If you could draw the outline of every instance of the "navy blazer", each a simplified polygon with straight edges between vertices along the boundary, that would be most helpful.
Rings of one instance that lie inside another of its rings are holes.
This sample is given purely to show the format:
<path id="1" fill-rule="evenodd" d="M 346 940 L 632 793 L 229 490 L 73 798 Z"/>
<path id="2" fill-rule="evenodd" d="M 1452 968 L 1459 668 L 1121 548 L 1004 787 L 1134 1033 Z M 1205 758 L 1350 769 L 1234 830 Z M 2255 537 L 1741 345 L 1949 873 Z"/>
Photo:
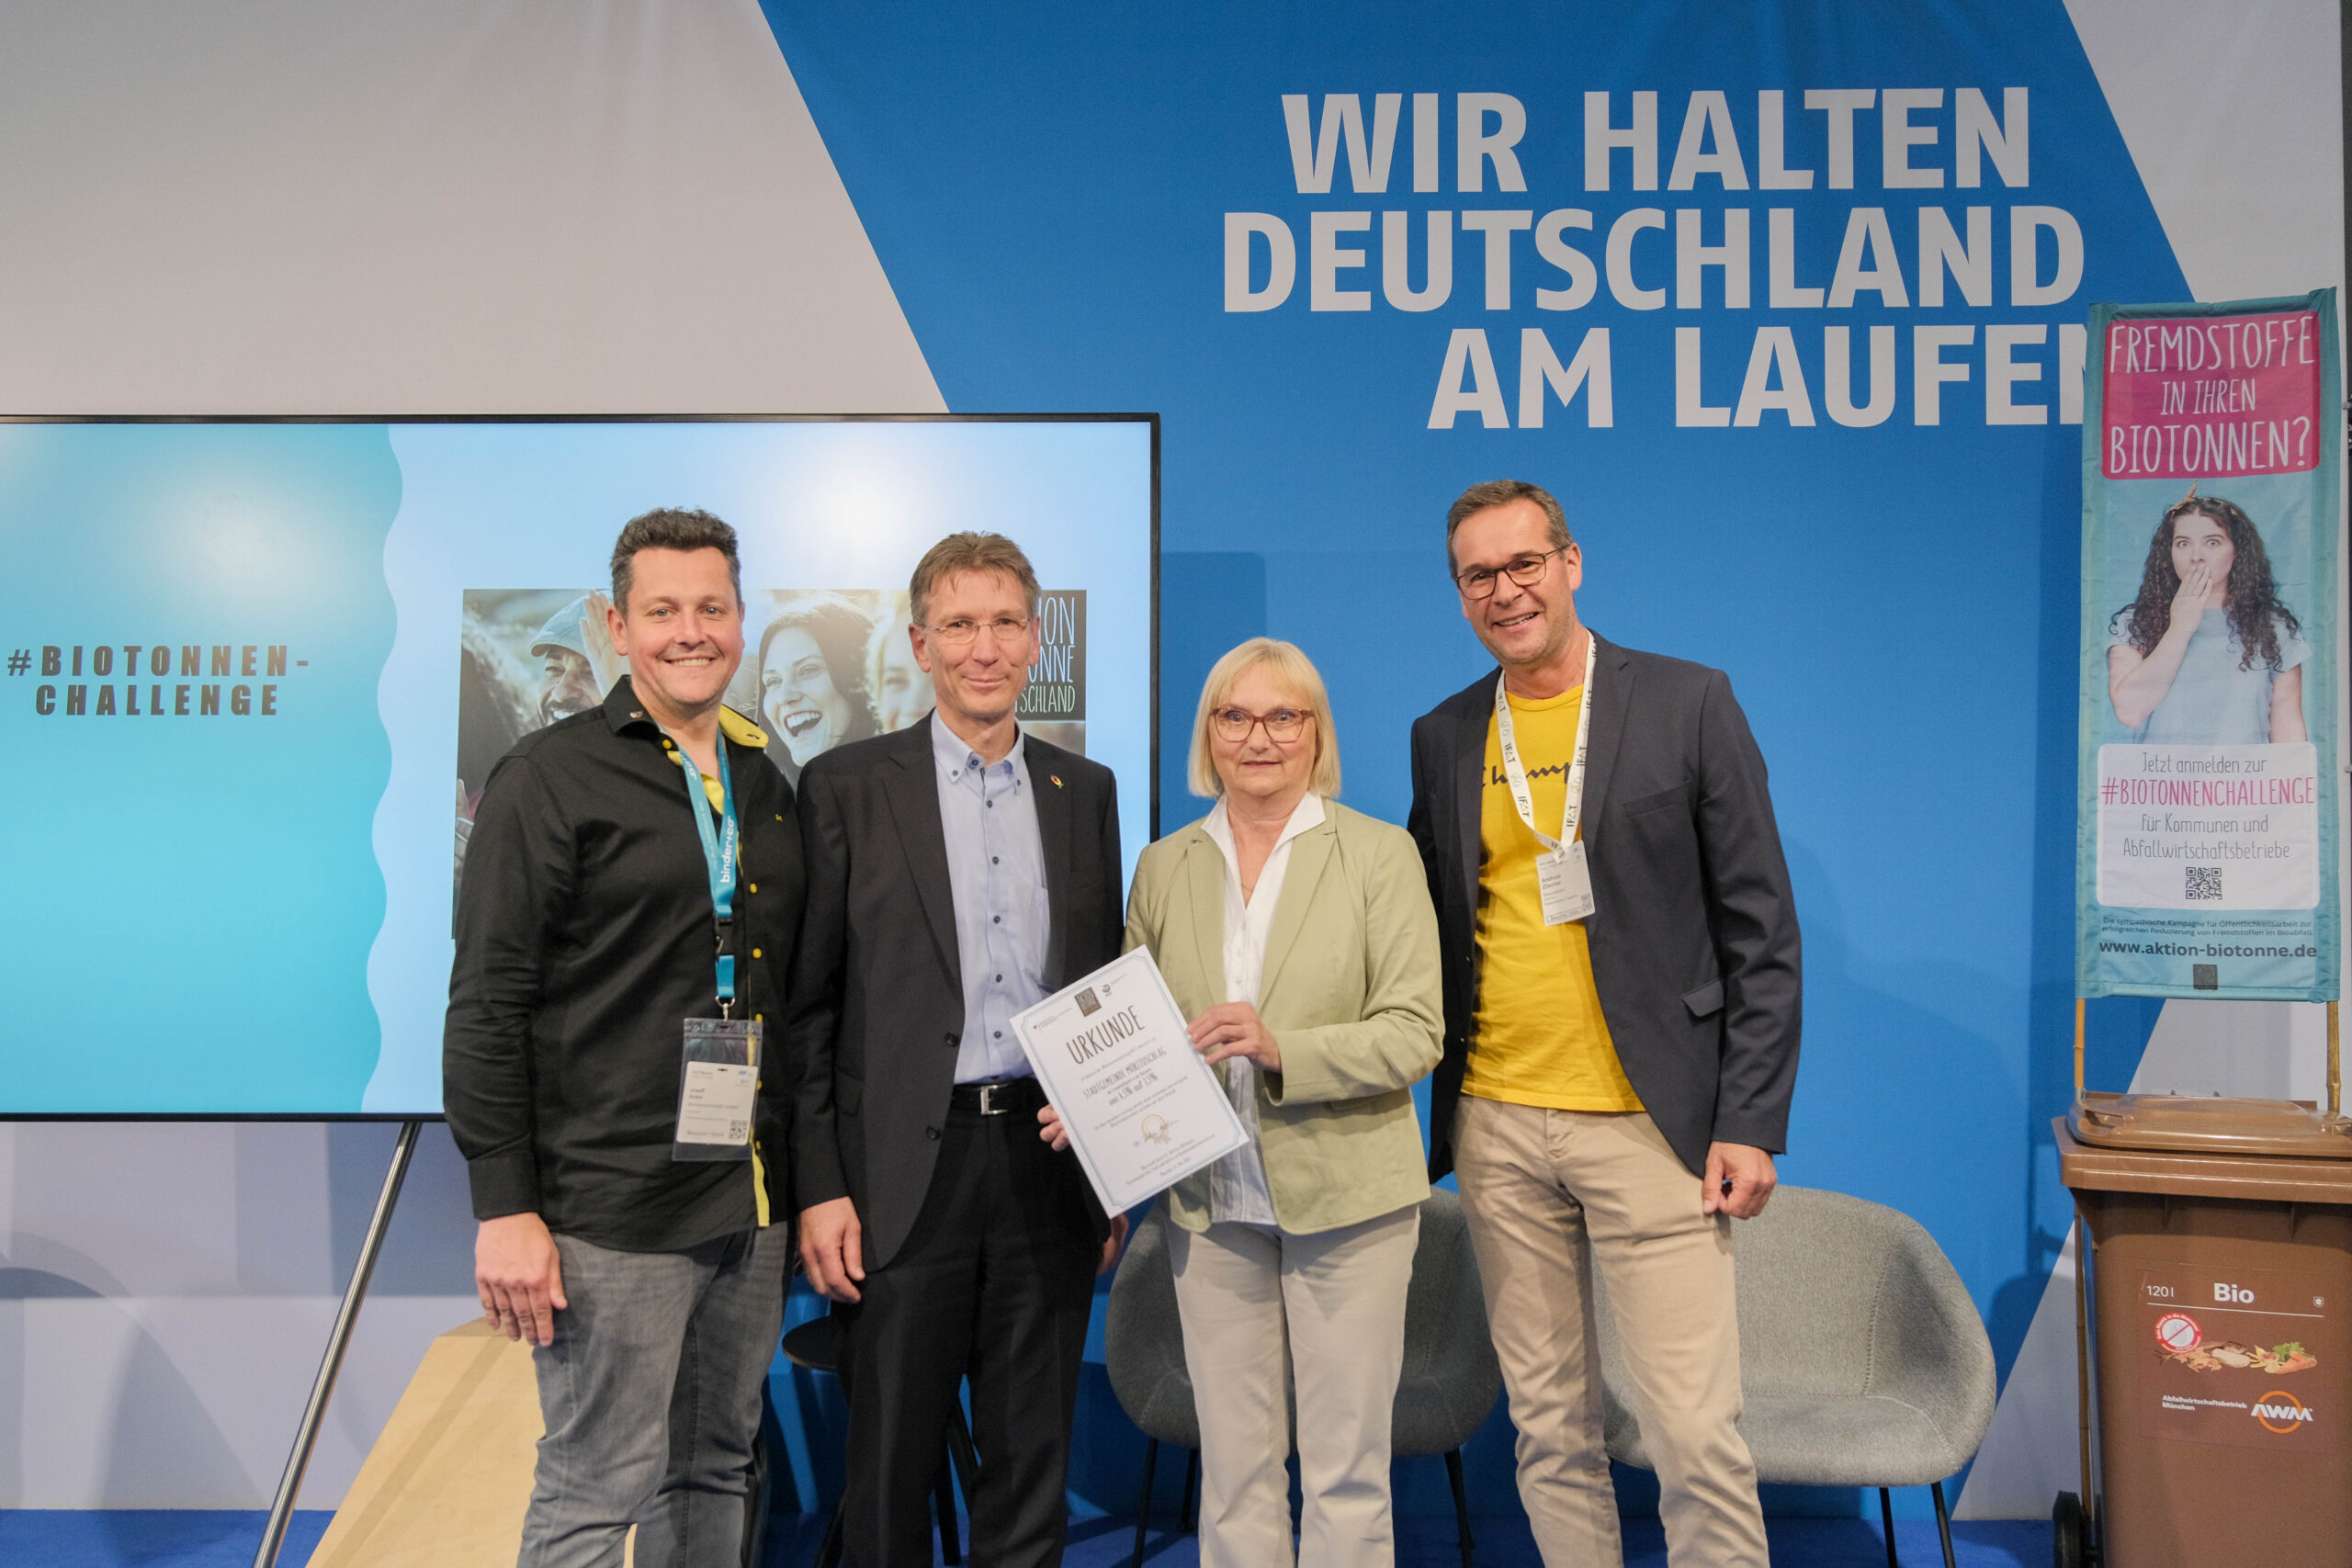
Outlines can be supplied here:
<path id="1" fill-rule="evenodd" d="M 1713 1140 L 1783 1151 L 1799 1050 L 1801 999 L 1800 934 L 1761 756 L 1723 671 L 1597 639 L 1582 829 L 1597 908 L 1587 928 L 1597 991 L 1623 1068 L 1649 1114 L 1684 1164 L 1700 1173 Z M 1412 727 L 1412 802 L 1408 825 L 1430 876 L 1444 968 L 1446 1045 L 1432 1082 L 1431 1179 L 1453 1169 L 1452 1133 L 1476 1006 L 1482 778 L 1498 671 L 1442 703 Z"/>

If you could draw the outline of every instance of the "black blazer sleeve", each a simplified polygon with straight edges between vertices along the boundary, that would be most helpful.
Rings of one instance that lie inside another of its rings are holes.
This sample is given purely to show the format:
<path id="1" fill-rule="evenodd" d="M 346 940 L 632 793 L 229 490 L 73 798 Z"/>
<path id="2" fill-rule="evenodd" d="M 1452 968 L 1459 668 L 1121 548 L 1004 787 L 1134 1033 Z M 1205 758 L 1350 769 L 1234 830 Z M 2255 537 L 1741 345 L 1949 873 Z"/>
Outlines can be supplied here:
<path id="1" fill-rule="evenodd" d="M 1724 987 L 1724 1025 L 1713 1138 L 1783 1151 L 1798 1063 L 1802 1005 L 1800 937 L 1791 886 L 1769 795 L 1764 761 L 1723 671 L 1710 671 L 1700 712 L 1697 828 Z"/>
<path id="2" fill-rule="evenodd" d="M 1096 862 L 1109 897 L 1103 900 L 1093 940 L 1098 953 L 1104 954 L 1092 965 L 1097 967 L 1117 956 L 1124 947 L 1121 888 L 1123 869 L 1115 779 L 1106 776 L 1096 829 Z"/>
<path id="3" fill-rule="evenodd" d="M 1093 847 L 1104 891 L 1093 918 L 1090 940 L 1095 951 L 1089 957 L 1088 968 L 1099 967 L 1119 956 L 1124 948 L 1125 931 L 1121 848 L 1115 780 L 1105 768 Z M 1097 1242 L 1109 1235 L 1110 1221 L 1090 1182 L 1081 1180 L 1085 1207 Z"/>
<path id="4" fill-rule="evenodd" d="M 785 1044 L 795 1084 L 791 1140 L 797 1205 L 805 1208 L 849 1195 L 835 1122 L 834 1060 L 842 1013 L 848 924 L 847 896 L 850 860 L 846 832 L 831 779 L 820 769 L 804 773 L 798 812 L 807 879 L 807 897 L 792 967 Z"/>
<path id="5" fill-rule="evenodd" d="M 1407 827 L 1421 858 L 1434 908 L 1439 907 L 1440 881 L 1436 837 L 1432 816 L 1433 808 L 1424 774 L 1424 722 L 1417 721 L 1411 731 L 1409 748 L 1411 792 Z"/>
<path id="6" fill-rule="evenodd" d="M 1457 806 L 1447 782 L 1446 708 L 1417 719 L 1410 733 L 1411 798 L 1407 828 L 1419 852 L 1438 924 L 1444 1032 L 1442 1055 L 1430 1077 L 1429 1177 L 1435 1181 L 1453 1169 L 1452 1130 L 1466 1066 L 1474 972 L 1474 931 L 1459 907 L 1458 885 L 1464 871 L 1449 847 L 1456 841 L 1452 829 Z"/>

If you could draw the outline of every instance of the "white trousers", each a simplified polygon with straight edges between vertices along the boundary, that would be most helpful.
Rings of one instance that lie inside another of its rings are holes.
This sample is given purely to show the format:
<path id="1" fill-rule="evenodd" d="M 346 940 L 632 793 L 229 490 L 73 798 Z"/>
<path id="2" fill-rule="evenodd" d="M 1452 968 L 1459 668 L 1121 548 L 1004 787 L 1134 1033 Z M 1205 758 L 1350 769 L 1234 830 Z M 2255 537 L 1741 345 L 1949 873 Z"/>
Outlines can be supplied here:
<path id="1" fill-rule="evenodd" d="M 1219 1223 L 1198 1234 L 1170 1225 L 1170 1258 L 1203 1441 L 1199 1562 L 1210 1568 L 1388 1568 L 1395 1554 L 1389 1478 L 1392 1409 L 1402 1365 L 1405 1305 L 1418 1239 L 1419 1205 L 1355 1224 L 1304 1236 L 1256 1225 Z M 1286 1461 L 1291 1446 L 1284 1385 L 1286 1370 L 1295 1378 L 1302 1506 L 1297 1550 L 1293 1550 Z"/>

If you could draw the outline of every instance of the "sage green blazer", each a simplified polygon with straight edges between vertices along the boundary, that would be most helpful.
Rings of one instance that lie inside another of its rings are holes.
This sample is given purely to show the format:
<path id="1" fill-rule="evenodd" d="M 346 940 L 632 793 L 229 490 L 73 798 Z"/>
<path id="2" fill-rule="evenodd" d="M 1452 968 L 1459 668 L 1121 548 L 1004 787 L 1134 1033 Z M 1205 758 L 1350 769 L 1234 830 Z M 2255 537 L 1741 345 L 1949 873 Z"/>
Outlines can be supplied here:
<path id="1" fill-rule="evenodd" d="M 1440 1061 L 1443 1032 L 1438 931 L 1422 862 L 1408 832 L 1327 800 L 1325 821 L 1295 839 L 1268 943 L 1258 1011 L 1280 1047 L 1282 1071 L 1259 1074 L 1259 1134 L 1274 1213 L 1282 1228 L 1295 1235 L 1325 1231 L 1389 1213 L 1429 1196 L 1423 1145 L 1410 1089 Z M 1198 822 L 1149 845 L 1140 857 L 1129 901 L 1126 947 L 1148 947 L 1187 1019 L 1227 998 L 1223 964 L 1226 857 Z M 1169 1190 L 1169 1211 L 1177 1224 L 1197 1233 L 1210 1224 L 1210 1179 L 1204 1169 Z"/>

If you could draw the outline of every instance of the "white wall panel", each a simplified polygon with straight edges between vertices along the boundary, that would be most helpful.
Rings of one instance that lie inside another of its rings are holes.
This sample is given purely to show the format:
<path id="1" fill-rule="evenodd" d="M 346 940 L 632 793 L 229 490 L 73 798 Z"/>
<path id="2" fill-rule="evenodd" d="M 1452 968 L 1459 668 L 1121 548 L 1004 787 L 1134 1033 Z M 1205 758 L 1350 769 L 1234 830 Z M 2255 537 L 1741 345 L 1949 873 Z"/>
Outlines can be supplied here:
<path id="1" fill-rule="evenodd" d="M 2066 0 L 2069 13 L 2196 299 L 2219 300 L 2291 294 L 2342 282 L 2345 252 L 2338 6 L 2330 0 Z"/>
<path id="2" fill-rule="evenodd" d="M 406 0 L 397 5 L 98 0 L 0 10 L 0 409 L 12 412 L 616 412 L 938 410 L 938 392 L 763 19 L 751 3 L 635 5 L 546 0 Z"/>

